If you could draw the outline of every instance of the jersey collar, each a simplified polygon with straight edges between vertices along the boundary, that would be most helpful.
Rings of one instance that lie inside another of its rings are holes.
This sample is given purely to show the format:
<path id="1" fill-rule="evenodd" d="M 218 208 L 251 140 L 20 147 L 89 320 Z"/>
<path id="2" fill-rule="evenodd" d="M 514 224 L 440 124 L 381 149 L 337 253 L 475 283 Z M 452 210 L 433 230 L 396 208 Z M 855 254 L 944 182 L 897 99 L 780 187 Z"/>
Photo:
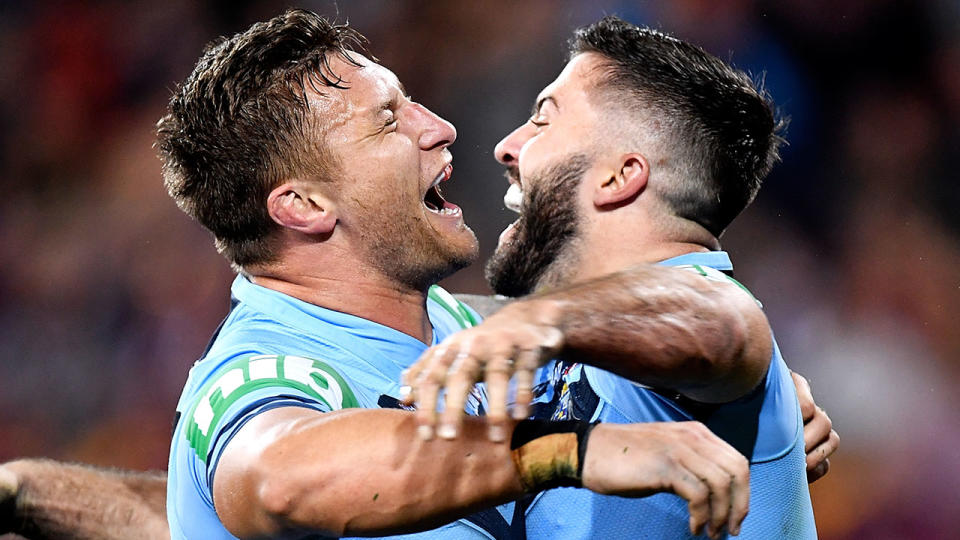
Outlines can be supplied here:
<path id="1" fill-rule="evenodd" d="M 402 332 L 363 318 L 318 306 L 268 288 L 255 284 L 243 275 L 238 275 L 231 286 L 231 295 L 237 300 L 254 308 L 277 321 L 305 331 L 315 328 L 318 319 L 343 328 L 354 334 L 365 336 L 383 336 L 385 331 L 388 334 L 395 334 L 394 339 L 403 342 L 407 341 L 414 342 L 425 348 L 426 346 L 417 339 Z M 436 344 L 438 337 L 434 326 L 432 345 Z"/>
<path id="2" fill-rule="evenodd" d="M 710 251 L 708 252 L 692 252 L 675 257 L 659 262 L 658 264 L 667 266 L 696 265 L 704 266 L 716 269 L 722 271 L 732 271 L 733 267 L 732 263 L 727 252 L 723 251 Z"/>

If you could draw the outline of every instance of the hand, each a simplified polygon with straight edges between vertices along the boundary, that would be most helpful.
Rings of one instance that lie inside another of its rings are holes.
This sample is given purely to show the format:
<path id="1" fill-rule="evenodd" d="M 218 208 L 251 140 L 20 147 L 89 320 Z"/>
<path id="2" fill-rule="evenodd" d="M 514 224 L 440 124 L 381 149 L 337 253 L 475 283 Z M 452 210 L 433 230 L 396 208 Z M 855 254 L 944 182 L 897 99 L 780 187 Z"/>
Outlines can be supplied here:
<path id="1" fill-rule="evenodd" d="M 18 476 L 6 466 L 0 465 L 0 534 L 14 530 L 15 505 L 18 494 L 19 486 Z"/>
<path id="2" fill-rule="evenodd" d="M 428 350 L 403 376 L 403 402 L 408 405 L 418 402 L 417 421 L 418 431 L 424 439 L 432 438 L 436 417 L 436 406 L 440 390 L 445 389 L 445 407 L 437 434 L 449 440 L 456 436 L 461 424 L 466 400 L 475 383 L 485 380 L 488 400 L 487 418 L 491 441 L 502 441 L 506 435 L 508 388 L 511 377 L 516 376 L 516 395 L 513 416 L 517 419 L 527 418 L 531 400 L 535 370 L 560 351 L 563 343 L 563 334 L 559 328 L 560 303 L 546 300 L 528 300 L 511 304 L 484 321 L 481 325 L 450 336 L 440 344 Z"/>
<path id="3" fill-rule="evenodd" d="M 710 538 L 718 538 L 726 526 L 732 536 L 738 534 L 749 509 L 749 463 L 745 457 L 699 422 L 671 422 L 635 424 L 599 424 L 592 432 L 588 440 L 582 476 L 582 486 L 598 493 L 622 496 L 640 497 L 659 492 L 672 492 L 688 500 L 691 534 L 699 535 L 705 525 Z"/>
<path id="4" fill-rule="evenodd" d="M 790 372 L 797 390 L 804 426 L 804 436 L 808 482 L 812 483 L 826 475 L 830 467 L 829 456 L 835 452 L 839 445 L 839 435 L 832 427 L 832 422 L 826 412 L 814 402 L 808 381 L 800 374 Z"/>

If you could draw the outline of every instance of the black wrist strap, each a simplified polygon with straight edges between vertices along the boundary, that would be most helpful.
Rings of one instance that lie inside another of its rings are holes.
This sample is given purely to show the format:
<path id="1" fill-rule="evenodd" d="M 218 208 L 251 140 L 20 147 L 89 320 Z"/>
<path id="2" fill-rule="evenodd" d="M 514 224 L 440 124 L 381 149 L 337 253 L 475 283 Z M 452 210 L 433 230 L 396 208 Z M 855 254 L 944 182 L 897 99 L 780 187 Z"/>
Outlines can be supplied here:
<path id="1" fill-rule="evenodd" d="M 584 465 L 589 435 L 597 423 L 592 423 L 574 420 L 568 421 L 554 421 L 530 419 L 517 423 L 512 434 L 510 449 L 514 451 L 536 439 L 550 435 L 572 433 L 576 435 L 577 445 L 577 465 L 574 477 L 570 477 L 569 472 L 563 477 L 553 479 L 549 485 L 538 486 L 544 489 L 549 487 L 568 486 L 579 487 Z"/>

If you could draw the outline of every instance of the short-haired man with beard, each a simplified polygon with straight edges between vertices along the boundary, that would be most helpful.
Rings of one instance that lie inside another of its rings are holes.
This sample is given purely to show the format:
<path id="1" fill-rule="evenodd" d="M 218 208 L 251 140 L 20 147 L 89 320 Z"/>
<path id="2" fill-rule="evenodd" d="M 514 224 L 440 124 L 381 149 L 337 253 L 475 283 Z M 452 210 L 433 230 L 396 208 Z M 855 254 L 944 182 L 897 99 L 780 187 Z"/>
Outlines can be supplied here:
<path id="1" fill-rule="evenodd" d="M 551 356 L 530 354 L 534 333 L 524 329 L 535 309 L 540 334 L 563 333 L 588 321 L 562 316 L 549 317 L 549 305 L 576 296 L 578 282 L 594 288 L 615 272 L 650 263 L 681 268 L 739 293 L 738 310 L 756 302 L 732 276 L 732 266 L 717 237 L 752 200 L 778 156 L 779 128 L 771 103 L 747 76 L 695 46 L 610 16 L 577 32 L 571 43 L 571 59 L 559 76 L 539 94 L 531 119 L 500 142 L 495 157 L 510 169 L 507 205 L 522 214 L 502 235 L 497 251 L 486 268 L 495 292 L 514 297 L 566 287 L 566 294 L 546 294 L 536 310 L 536 295 L 521 306 L 509 306 L 479 327 L 455 335 L 431 351 L 406 375 L 414 397 L 431 404 L 439 387 L 447 386 L 447 406 L 438 429 L 442 436 L 456 437 L 464 390 L 492 365 L 506 366 L 504 375 L 486 378 L 488 396 L 503 396 L 506 376 L 517 375 L 520 416 L 524 414 L 535 369 Z M 595 342 L 589 352 L 567 342 L 549 368 L 552 375 L 535 396 L 534 414 L 540 418 L 621 423 L 700 420 L 751 460 L 751 510 L 742 527 L 742 538 L 816 538 L 816 532 L 805 473 L 803 431 L 795 387 L 768 329 L 761 340 L 726 342 L 692 334 L 688 320 L 658 306 L 642 318 L 630 313 L 611 323 L 623 333 L 650 339 L 646 356 L 618 355 L 619 339 L 610 343 L 602 359 L 595 354 L 606 346 Z M 669 493 L 632 500 L 564 489 L 548 491 L 528 502 L 527 531 L 530 538 L 680 538 L 689 536 L 687 504 Z M 654 307 L 664 295 L 685 306 L 685 289 L 640 286 L 611 295 L 599 294 L 588 300 L 604 306 L 615 297 L 632 295 Z M 767 358 L 756 378 L 727 368 L 759 353 Z M 728 352 L 713 351 L 714 362 L 705 362 L 679 342 L 728 347 Z M 431 408 L 419 411 L 420 422 L 431 427 L 435 418 Z M 713 537 L 722 532 L 720 521 L 711 519 L 706 531 Z M 634 328 L 652 326 L 659 332 L 644 334 Z M 712 507 L 710 513 L 719 517 L 725 509 Z M 490 411 L 506 410 L 491 402 Z"/>

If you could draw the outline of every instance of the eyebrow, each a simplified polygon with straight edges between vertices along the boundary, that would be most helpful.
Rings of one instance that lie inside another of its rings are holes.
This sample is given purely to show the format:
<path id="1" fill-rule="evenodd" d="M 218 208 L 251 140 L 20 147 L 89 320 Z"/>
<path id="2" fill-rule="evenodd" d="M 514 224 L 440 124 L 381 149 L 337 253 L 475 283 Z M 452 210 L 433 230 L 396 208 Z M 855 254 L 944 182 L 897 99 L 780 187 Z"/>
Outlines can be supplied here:
<path id="1" fill-rule="evenodd" d="M 388 100 L 382 102 L 375 110 L 375 115 L 379 116 L 379 114 L 385 110 L 394 109 L 398 106 L 399 99 L 396 95 L 392 95 Z M 396 85 L 400 93 L 403 98 L 410 99 L 410 97 L 403 83 L 396 79 L 395 78 Z"/>
<path id="2" fill-rule="evenodd" d="M 537 116 L 539 113 L 543 105 L 548 101 L 553 101 L 554 105 L 558 107 L 557 103 L 554 97 L 550 96 L 544 96 L 538 100 L 531 110 L 531 116 Z"/>

